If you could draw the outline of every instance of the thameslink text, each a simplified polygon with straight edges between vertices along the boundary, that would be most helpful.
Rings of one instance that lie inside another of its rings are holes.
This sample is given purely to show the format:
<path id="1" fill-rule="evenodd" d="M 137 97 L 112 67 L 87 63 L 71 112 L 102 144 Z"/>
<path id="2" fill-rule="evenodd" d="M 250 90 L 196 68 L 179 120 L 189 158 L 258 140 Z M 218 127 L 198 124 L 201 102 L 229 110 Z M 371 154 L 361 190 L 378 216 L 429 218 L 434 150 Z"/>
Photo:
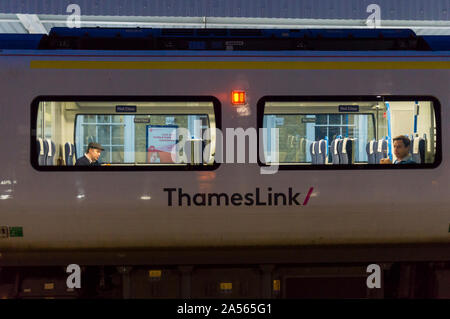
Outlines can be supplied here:
<path id="1" fill-rule="evenodd" d="M 292 187 L 289 187 L 287 194 L 282 192 L 272 192 L 272 188 L 270 186 L 265 193 L 262 193 L 259 187 L 257 187 L 254 192 L 242 194 L 240 193 L 234 193 L 230 195 L 226 193 L 196 193 L 192 195 L 184 192 L 182 188 L 164 188 L 163 191 L 167 192 L 168 206 L 178 205 L 179 206 L 230 206 L 228 205 L 239 206 L 243 205 L 250 206 L 291 206 L 302 205 L 299 201 L 299 197 L 301 193 L 297 192 L 294 193 Z M 307 202 L 305 198 L 305 204 Z"/>

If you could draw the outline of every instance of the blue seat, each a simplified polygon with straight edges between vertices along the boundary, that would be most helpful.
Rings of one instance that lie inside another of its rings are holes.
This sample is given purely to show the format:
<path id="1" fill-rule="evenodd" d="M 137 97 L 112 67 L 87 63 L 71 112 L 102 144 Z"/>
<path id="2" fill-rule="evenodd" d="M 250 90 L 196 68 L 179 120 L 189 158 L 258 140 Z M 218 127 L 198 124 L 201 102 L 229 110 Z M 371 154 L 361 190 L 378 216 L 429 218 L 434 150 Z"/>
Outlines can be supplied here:
<path id="1" fill-rule="evenodd" d="M 327 152 L 327 141 L 324 139 L 319 140 L 321 141 L 316 142 L 315 147 L 315 152 L 317 156 L 317 160 L 316 164 L 321 165 L 326 164 Z"/>
<path id="2" fill-rule="evenodd" d="M 381 139 L 377 141 L 376 151 L 375 156 L 375 160 L 376 164 L 379 164 L 382 158 L 388 158 L 388 141 L 385 139 Z"/>
<path id="3" fill-rule="evenodd" d="M 376 157 L 377 141 L 375 140 L 371 140 L 373 141 L 369 141 L 366 145 L 366 151 L 368 159 L 368 164 L 376 164 Z"/>
<path id="4" fill-rule="evenodd" d="M 74 151 L 74 145 L 68 142 L 66 143 L 65 144 L 65 162 L 67 166 L 73 166 L 74 164 L 74 156 L 75 152 Z"/>
<path id="5" fill-rule="evenodd" d="M 420 137 L 416 137 L 412 140 L 410 149 L 412 156 L 413 161 L 419 164 L 425 163 L 425 154 L 427 142 L 425 138 Z"/>
<path id="6" fill-rule="evenodd" d="M 344 165 L 353 163 L 353 140 L 349 138 L 345 138 L 340 140 L 338 144 L 338 148 L 339 160 L 340 164 L 344 164 Z"/>
<path id="7" fill-rule="evenodd" d="M 335 138 L 330 145 L 330 150 L 332 157 L 332 164 L 340 164 L 339 152 L 338 147 L 339 149 L 339 142 L 342 140 L 339 138 Z"/>
<path id="8" fill-rule="evenodd" d="M 54 164 L 54 162 L 56 151 L 55 145 L 53 141 L 50 140 L 52 139 L 46 139 L 43 143 L 47 145 L 47 154 L 45 162 L 45 165 L 49 166 L 53 166 Z"/>
<path id="9" fill-rule="evenodd" d="M 313 141 L 310 145 L 311 164 L 315 165 L 316 163 L 317 165 L 317 162 L 316 147 L 317 142 Z"/>
<path id="10" fill-rule="evenodd" d="M 38 162 L 39 166 L 43 166 L 46 165 L 46 159 L 48 150 L 48 146 L 47 145 L 42 138 L 38 138 L 36 142 L 37 144 L 37 150 Z"/>
<path id="11" fill-rule="evenodd" d="M 73 163 L 75 164 L 77 158 L 77 154 L 76 147 L 74 144 L 71 144 L 74 158 L 73 159 Z"/>

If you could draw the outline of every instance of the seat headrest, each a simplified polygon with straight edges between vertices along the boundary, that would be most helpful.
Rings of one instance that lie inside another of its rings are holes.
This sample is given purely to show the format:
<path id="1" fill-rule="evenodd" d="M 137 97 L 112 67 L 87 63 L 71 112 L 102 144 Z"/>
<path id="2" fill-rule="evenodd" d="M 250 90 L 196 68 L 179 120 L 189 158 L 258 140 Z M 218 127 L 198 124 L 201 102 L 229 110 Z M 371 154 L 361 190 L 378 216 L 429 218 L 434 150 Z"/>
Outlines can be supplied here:
<path id="1" fill-rule="evenodd" d="M 338 155 L 338 146 L 340 139 L 336 139 L 332 142 L 334 143 L 333 148 L 333 153 L 336 155 Z"/>
<path id="2" fill-rule="evenodd" d="M 413 147 L 412 153 L 414 154 L 418 154 L 419 152 L 420 141 L 424 139 L 422 138 L 418 137 L 416 138 L 412 141 Z"/>
<path id="3" fill-rule="evenodd" d="M 71 143 L 68 142 L 64 145 L 66 145 L 67 148 L 68 146 L 68 156 L 72 156 L 73 154 L 73 148 Z"/>
<path id="4" fill-rule="evenodd" d="M 323 153 L 322 152 L 322 144 L 324 141 L 325 140 L 321 140 L 317 143 L 319 143 L 318 146 L 319 154 Z"/>
<path id="5" fill-rule="evenodd" d="M 369 154 L 373 154 L 374 152 L 374 143 L 375 141 L 373 140 L 369 142 Z"/>
<path id="6" fill-rule="evenodd" d="M 347 153 L 346 148 L 347 140 L 348 142 L 349 138 L 345 138 L 343 139 L 342 148 L 342 153 Z"/>
<path id="7" fill-rule="evenodd" d="M 378 142 L 378 147 L 377 151 L 379 152 L 383 152 L 383 147 L 387 141 L 383 139 L 380 139 Z"/>
<path id="8" fill-rule="evenodd" d="M 40 154 L 38 155 L 44 155 L 44 140 L 43 142 L 42 138 L 38 138 L 38 140 L 40 147 Z"/>
<path id="9" fill-rule="evenodd" d="M 52 147 L 52 141 L 50 139 L 46 139 L 46 140 L 48 147 L 48 156 L 49 156 L 53 155 L 53 151 L 54 151 Z"/>

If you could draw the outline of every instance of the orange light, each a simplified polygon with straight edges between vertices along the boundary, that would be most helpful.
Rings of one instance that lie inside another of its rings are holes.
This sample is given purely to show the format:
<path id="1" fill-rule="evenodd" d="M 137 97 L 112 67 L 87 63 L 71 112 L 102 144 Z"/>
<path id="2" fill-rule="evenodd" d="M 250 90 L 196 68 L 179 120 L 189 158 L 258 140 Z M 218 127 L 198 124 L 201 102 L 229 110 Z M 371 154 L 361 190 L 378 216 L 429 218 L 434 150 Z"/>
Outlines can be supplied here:
<path id="1" fill-rule="evenodd" d="M 245 104 L 245 92 L 243 91 L 232 91 L 232 104 L 235 105 L 240 105 Z"/>

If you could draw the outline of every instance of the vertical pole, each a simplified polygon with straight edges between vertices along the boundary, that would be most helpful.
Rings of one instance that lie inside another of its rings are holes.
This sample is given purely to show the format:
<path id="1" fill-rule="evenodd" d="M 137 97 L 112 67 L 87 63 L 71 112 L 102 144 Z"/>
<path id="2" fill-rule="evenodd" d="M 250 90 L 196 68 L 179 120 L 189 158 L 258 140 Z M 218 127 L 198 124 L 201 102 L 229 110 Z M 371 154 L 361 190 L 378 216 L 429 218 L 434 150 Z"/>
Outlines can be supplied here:
<path id="1" fill-rule="evenodd" d="M 389 157 L 391 160 L 393 159 L 392 154 L 392 141 L 391 124 L 392 126 L 391 119 L 391 114 L 389 102 L 385 102 L 386 106 L 387 119 L 388 131 L 388 153 Z"/>
<path id="2" fill-rule="evenodd" d="M 413 127 L 414 136 L 415 138 L 415 134 L 417 133 L 417 125 L 419 110 L 419 105 L 418 101 L 415 101 L 414 116 L 414 129 Z"/>

